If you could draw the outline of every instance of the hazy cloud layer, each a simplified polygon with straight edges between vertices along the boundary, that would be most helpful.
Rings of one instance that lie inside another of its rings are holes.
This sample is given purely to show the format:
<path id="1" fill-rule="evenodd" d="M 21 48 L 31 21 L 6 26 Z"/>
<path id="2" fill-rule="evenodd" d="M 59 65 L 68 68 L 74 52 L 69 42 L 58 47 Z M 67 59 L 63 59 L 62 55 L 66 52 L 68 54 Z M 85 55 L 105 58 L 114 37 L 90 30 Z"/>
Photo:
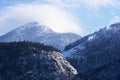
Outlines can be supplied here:
<path id="1" fill-rule="evenodd" d="M 18 4 L 20 5 L 9 6 L 11 7 L 6 7 L 5 10 L 3 10 L 0 16 L 0 30 L 4 31 L 5 32 L 20 26 L 21 25 L 22 25 L 29 22 L 36 21 L 40 22 L 40 23 L 53 29 L 54 31 L 59 32 L 73 32 L 79 34 L 81 34 L 81 28 L 80 26 L 73 15 L 63 9 L 60 8 L 53 5 L 47 4 Z"/>

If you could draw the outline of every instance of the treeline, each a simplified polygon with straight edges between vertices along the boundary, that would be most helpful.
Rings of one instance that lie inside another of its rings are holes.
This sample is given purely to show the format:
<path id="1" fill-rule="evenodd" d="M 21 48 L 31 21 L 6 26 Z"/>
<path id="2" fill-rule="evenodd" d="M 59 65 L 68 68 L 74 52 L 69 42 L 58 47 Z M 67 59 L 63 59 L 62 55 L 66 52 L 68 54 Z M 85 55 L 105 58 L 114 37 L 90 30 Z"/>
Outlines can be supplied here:
<path id="1" fill-rule="evenodd" d="M 45 51 L 55 51 L 59 52 L 61 51 L 51 46 L 42 44 L 42 43 L 33 42 L 27 41 L 21 41 L 19 42 L 0 42 L 0 50 L 2 50 L 7 49 L 5 50 L 9 49 L 8 50 L 12 48 L 12 47 L 16 49 L 22 48 L 26 49 L 27 48 L 35 48 L 40 51 L 42 50 Z"/>

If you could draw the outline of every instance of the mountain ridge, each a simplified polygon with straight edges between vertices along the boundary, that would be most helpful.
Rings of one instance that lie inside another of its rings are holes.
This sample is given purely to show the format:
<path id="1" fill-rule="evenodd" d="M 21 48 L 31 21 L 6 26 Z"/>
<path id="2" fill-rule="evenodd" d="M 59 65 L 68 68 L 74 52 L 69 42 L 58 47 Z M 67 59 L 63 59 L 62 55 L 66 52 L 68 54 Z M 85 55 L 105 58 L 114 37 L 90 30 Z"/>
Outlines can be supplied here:
<path id="1" fill-rule="evenodd" d="M 120 46 L 119 48 L 120 42 L 120 23 L 117 23 L 113 24 L 108 28 L 103 28 L 90 35 L 84 37 L 79 40 L 71 45 L 70 48 L 67 45 L 68 49 L 67 48 L 65 52 L 64 51 L 64 55 L 69 62 L 76 68 L 79 73 L 79 76 L 86 80 L 118 80 L 120 75 L 120 69 L 119 71 L 120 65 Z"/>
<path id="2" fill-rule="evenodd" d="M 81 38 L 79 35 L 72 33 L 59 33 L 55 32 L 49 28 L 40 24 L 37 22 L 31 22 L 33 23 L 29 23 L 24 25 L 9 32 L 4 35 L 1 36 L 0 39 L 1 42 L 5 42 L 20 41 L 25 41 L 23 40 L 37 42 L 43 43 L 47 45 L 50 45 L 61 50 L 62 52 L 64 49 L 64 47 L 70 43 L 75 41 Z"/>

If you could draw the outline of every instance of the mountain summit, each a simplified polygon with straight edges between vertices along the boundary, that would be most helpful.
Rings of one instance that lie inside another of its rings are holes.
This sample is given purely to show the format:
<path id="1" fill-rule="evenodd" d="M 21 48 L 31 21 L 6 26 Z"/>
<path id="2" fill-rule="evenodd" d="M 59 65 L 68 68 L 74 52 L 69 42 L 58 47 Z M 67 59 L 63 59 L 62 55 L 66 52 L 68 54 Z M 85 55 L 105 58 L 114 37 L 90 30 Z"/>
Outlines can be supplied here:
<path id="1" fill-rule="evenodd" d="M 40 24 L 41 23 L 35 22 L 31 22 L 33 23 L 29 23 L 24 25 L 9 32 L 4 35 L 3 34 L 0 38 L 0 42 L 5 42 L 20 41 L 25 41 L 23 40 L 27 41 L 38 42 L 43 43 L 47 45 L 50 45 L 61 50 L 62 51 L 63 51 L 65 46 L 81 38 L 80 36 L 72 33 L 59 33 L 55 32 L 49 28 L 45 26 Z"/>

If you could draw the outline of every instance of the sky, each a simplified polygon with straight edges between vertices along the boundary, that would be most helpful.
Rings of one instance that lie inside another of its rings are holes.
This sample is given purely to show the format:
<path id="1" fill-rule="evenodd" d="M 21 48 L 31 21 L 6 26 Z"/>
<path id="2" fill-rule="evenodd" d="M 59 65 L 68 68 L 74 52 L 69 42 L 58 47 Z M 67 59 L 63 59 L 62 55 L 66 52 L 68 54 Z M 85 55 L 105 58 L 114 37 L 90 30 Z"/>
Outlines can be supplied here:
<path id="1" fill-rule="evenodd" d="M 37 22 L 41 23 L 41 24 L 49 27 L 55 31 L 58 32 L 62 33 L 65 32 L 71 32 L 84 36 L 88 34 L 90 34 L 100 29 L 101 28 L 109 26 L 111 24 L 118 22 L 120 22 L 120 0 L 0 0 L 0 35 L 2 35 L 14 29 L 30 22 Z"/>

